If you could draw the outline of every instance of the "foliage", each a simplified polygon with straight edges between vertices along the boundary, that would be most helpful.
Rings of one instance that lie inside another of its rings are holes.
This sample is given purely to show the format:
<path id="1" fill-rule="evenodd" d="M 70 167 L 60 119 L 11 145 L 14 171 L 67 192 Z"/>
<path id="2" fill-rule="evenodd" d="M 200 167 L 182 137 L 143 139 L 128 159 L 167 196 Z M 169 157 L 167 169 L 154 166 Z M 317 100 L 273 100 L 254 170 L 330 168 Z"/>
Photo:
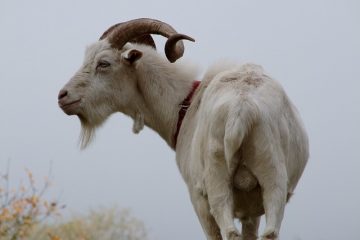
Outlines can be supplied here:
<path id="1" fill-rule="evenodd" d="M 40 223 L 50 216 L 58 214 L 59 207 L 57 201 L 49 201 L 44 198 L 44 196 L 50 185 L 48 178 L 45 179 L 45 181 L 40 188 L 36 184 L 32 173 L 28 170 L 26 170 L 27 180 L 27 184 L 20 184 L 18 188 L 10 189 L 9 172 L 9 166 L 6 173 L 0 175 L 0 240 L 19 240 L 26 239 L 35 226 Z"/>
<path id="2" fill-rule="evenodd" d="M 42 225 L 32 234 L 29 240 L 49 240 L 49 236 L 51 240 L 131 240 L 140 240 L 147 239 L 146 230 L 143 223 L 132 216 L 128 210 L 120 210 L 117 208 L 109 208 L 105 209 L 98 209 L 85 215 L 72 216 L 69 220 L 61 223 Z"/>
<path id="3" fill-rule="evenodd" d="M 66 221 L 56 218 L 57 221 L 47 221 L 56 216 L 60 216 L 59 211 L 65 206 L 59 206 L 58 201 L 49 201 L 45 199 L 45 194 L 51 185 L 47 177 L 39 189 L 31 172 L 26 169 L 27 184 L 20 184 L 18 188 L 11 189 L 9 178 L 9 166 L 5 174 L 0 174 L 0 240 L 101 240 L 140 240 L 147 239 L 146 230 L 143 223 L 131 215 L 129 210 L 120 210 L 114 207 L 94 210 L 85 215 L 81 215 L 73 216 Z"/>

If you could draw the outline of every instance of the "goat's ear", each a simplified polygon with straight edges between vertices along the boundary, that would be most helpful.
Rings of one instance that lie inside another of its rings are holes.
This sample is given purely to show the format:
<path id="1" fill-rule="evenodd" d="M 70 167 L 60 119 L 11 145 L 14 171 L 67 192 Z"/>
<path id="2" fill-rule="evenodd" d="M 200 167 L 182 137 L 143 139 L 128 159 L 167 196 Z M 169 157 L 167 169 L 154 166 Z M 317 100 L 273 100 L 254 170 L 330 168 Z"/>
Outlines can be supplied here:
<path id="1" fill-rule="evenodd" d="M 142 57 L 142 52 L 136 49 L 131 49 L 127 51 L 125 51 L 122 55 L 122 59 L 125 64 L 129 65 L 133 65 L 136 61 Z"/>

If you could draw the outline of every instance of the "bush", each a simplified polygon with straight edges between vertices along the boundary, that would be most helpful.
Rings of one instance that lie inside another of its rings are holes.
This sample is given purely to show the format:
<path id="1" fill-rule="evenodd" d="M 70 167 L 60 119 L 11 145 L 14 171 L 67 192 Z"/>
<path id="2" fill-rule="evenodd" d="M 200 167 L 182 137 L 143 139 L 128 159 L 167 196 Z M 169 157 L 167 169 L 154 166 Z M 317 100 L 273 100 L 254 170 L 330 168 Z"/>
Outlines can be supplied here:
<path id="1" fill-rule="evenodd" d="M 146 230 L 143 223 L 132 216 L 128 210 L 120 210 L 117 208 L 110 208 L 104 209 L 91 210 L 89 214 L 74 216 L 67 221 L 59 223 L 47 224 L 43 224 L 37 228 L 29 238 L 31 240 L 49 240 L 49 236 L 51 240 L 140 240 L 147 239 Z"/>
<path id="2" fill-rule="evenodd" d="M 120 210 L 117 208 L 106 208 L 94 210 L 87 214 L 74 216 L 66 221 L 57 218 L 57 221 L 47 221 L 56 216 L 60 216 L 59 210 L 65 207 L 59 205 L 57 201 L 50 201 L 45 199 L 45 194 L 51 185 L 47 177 L 39 189 L 36 184 L 32 173 L 26 169 L 27 185 L 21 184 L 18 188 L 10 189 L 9 172 L 9 168 L 5 174 L 0 174 L 0 240 L 101 240 L 140 240 L 147 239 L 146 230 L 143 223 L 132 216 L 128 210 Z"/>
<path id="3" fill-rule="evenodd" d="M 9 167 L 5 174 L 1 174 L 0 179 L 0 240 L 16 240 L 27 239 L 34 227 L 49 217 L 57 214 L 59 209 L 57 201 L 49 201 L 44 198 L 44 196 L 50 184 L 47 178 L 44 183 L 39 189 L 36 185 L 33 175 L 29 170 L 26 170 L 27 180 L 27 185 L 21 184 L 18 188 L 10 189 L 9 172 Z"/>

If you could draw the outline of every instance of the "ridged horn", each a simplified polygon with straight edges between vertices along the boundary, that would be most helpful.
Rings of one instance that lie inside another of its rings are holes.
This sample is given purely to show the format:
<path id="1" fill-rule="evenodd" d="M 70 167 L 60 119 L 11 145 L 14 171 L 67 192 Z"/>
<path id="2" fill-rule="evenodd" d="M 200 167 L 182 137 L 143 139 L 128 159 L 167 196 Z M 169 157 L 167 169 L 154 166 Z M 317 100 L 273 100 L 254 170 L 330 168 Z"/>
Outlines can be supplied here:
<path id="1" fill-rule="evenodd" d="M 156 45 L 154 40 L 153 39 L 150 34 L 146 34 L 141 36 L 136 37 L 133 39 L 129 40 L 129 42 L 134 43 L 136 43 L 148 45 L 156 49 Z M 103 33 L 99 40 L 105 39 L 105 38 L 111 34 L 114 29 L 124 23 L 119 23 L 112 26 Z"/>
<path id="2" fill-rule="evenodd" d="M 165 52 L 166 56 L 170 62 L 174 62 L 179 58 L 183 56 L 184 51 L 182 45 L 182 49 L 178 47 L 177 46 L 180 40 L 188 40 L 194 42 L 195 42 L 195 40 L 187 35 L 181 34 L 176 33 L 176 34 L 171 35 L 168 39 L 165 45 Z"/>
<path id="3" fill-rule="evenodd" d="M 153 42 L 150 34 L 157 34 L 169 38 L 165 46 L 165 53 L 167 57 L 170 62 L 174 62 L 182 56 L 184 52 L 184 46 L 182 41 L 179 41 L 183 39 L 193 41 L 195 40 L 190 37 L 182 34 L 178 34 L 173 27 L 166 23 L 162 22 L 158 20 L 146 18 L 140 18 L 117 24 L 111 27 L 102 35 L 100 39 L 107 38 L 113 48 L 121 49 L 128 42 L 135 41 L 133 39 L 142 38 L 148 34 Z"/>

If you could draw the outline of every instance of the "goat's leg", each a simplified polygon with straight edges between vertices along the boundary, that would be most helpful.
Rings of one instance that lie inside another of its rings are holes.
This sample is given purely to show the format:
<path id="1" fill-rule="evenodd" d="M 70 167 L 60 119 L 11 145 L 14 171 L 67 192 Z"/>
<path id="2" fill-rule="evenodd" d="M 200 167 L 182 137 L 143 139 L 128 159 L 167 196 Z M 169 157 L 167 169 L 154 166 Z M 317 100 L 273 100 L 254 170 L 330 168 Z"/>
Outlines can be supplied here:
<path id="1" fill-rule="evenodd" d="M 260 221 L 260 217 L 246 217 L 248 218 L 243 218 L 240 220 L 242 225 L 242 233 L 243 240 L 256 240 L 258 236 L 258 230 Z"/>
<path id="2" fill-rule="evenodd" d="M 273 164 L 277 160 L 270 159 L 266 159 L 263 163 L 258 169 L 254 169 L 254 173 L 257 178 L 262 189 L 264 210 L 265 210 L 266 226 L 264 232 L 262 236 L 263 239 L 278 239 L 281 223 L 284 213 L 285 206 L 287 198 L 287 177 L 286 170 L 279 164 Z M 266 169 L 266 174 L 264 174 L 264 169 Z"/>
<path id="3" fill-rule="evenodd" d="M 223 142 L 211 137 L 209 143 L 207 157 L 204 161 L 205 163 L 205 186 L 212 215 L 214 216 L 215 220 L 220 228 L 223 239 L 234 240 L 241 239 L 241 236 L 235 227 L 234 218 L 234 208 L 232 186 L 232 178 L 229 172 L 224 157 Z"/>
<path id="4" fill-rule="evenodd" d="M 208 240 L 222 240 L 220 230 L 214 218 L 210 213 L 210 209 L 207 198 L 198 192 L 194 192 L 190 192 L 191 200 L 197 215 L 202 227 L 205 234 Z"/>

